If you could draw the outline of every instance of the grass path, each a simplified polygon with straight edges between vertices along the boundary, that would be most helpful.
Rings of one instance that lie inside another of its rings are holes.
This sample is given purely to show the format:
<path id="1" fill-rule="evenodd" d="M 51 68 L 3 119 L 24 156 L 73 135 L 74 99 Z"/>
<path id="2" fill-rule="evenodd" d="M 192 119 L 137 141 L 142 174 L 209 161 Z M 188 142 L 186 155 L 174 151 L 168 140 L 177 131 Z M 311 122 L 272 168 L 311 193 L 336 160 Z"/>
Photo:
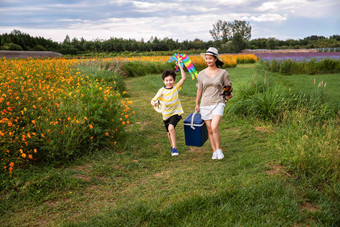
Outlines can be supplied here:
<path id="1" fill-rule="evenodd" d="M 141 78 L 128 79 L 128 92 L 133 100 L 136 113 L 134 123 L 130 124 L 123 139 L 126 143 L 115 151 L 108 150 L 81 158 L 73 165 L 62 168 L 50 170 L 28 183 L 27 188 L 35 184 L 51 187 L 54 179 L 59 179 L 55 185 L 63 184 L 61 188 L 32 193 L 32 198 L 20 199 L 20 192 L 16 203 L 11 204 L 0 221 L 1 226 L 29 226 L 38 225 L 71 226 L 77 225 L 84 226 L 215 226 L 238 225 L 288 226 L 310 224 L 314 222 L 310 217 L 311 211 L 304 206 L 299 194 L 290 182 L 289 177 L 275 161 L 278 154 L 270 145 L 268 138 L 275 130 L 271 126 L 253 119 L 239 118 L 225 115 L 220 127 L 222 138 L 222 146 L 225 156 L 224 160 L 212 160 L 210 147 L 208 142 L 201 148 L 185 146 L 182 120 L 176 128 L 180 156 L 171 158 L 169 145 L 160 114 L 154 111 L 149 103 L 161 82 L 158 75 L 149 75 Z M 194 109 L 193 82 L 188 81 L 187 86 L 180 97 L 186 116 Z M 46 183 L 42 178 L 50 182 Z"/>

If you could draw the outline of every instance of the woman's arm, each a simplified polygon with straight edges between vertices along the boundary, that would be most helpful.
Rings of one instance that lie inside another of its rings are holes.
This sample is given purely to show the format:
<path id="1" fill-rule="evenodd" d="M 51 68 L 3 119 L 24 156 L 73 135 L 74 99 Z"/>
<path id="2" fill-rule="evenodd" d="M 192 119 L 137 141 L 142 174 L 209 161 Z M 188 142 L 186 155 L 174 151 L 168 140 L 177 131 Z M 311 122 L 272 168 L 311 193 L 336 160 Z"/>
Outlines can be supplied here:
<path id="1" fill-rule="evenodd" d="M 200 100 L 202 96 L 202 90 L 201 89 L 197 89 L 196 102 L 196 104 L 195 111 L 199 111 L 199 106 Z"/>

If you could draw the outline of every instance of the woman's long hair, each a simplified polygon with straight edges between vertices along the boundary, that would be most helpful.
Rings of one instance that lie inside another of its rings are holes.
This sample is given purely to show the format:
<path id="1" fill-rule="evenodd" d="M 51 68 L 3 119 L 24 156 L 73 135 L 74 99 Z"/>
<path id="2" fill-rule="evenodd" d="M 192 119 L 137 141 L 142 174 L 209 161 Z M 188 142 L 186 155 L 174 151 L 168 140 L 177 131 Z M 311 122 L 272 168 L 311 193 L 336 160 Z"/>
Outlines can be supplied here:
<path id="1" fill-rule="evenodd" d="M 214 56 L 216 60 L 216 63 L 215 63 L 218 68 L 220 68 L 225 64 L 216 57 L 218 56 Z"/>

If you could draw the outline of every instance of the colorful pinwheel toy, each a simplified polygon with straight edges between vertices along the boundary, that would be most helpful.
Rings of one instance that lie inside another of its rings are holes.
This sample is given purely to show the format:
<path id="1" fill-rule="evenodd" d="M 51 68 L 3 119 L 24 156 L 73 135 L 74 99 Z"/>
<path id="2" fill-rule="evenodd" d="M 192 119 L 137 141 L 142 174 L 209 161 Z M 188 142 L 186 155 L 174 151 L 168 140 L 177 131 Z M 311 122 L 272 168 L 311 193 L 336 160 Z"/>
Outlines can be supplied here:
<path id="1" fill-rule="evenodd" d="M 169 56 L 170 59 L 169 62 L 176 61 L 176 73 L 179 69 L 178 68 L 178 63 L 179 61 L 181 65 L 184 69 L 184 65 L 186 67 L 189 73 L 193 80 L 194 80 L 198 73 L 197 72 L 192 62 L 189 57 L 185 54 L 179 54 L 175 53 L 172 57 Z"/>

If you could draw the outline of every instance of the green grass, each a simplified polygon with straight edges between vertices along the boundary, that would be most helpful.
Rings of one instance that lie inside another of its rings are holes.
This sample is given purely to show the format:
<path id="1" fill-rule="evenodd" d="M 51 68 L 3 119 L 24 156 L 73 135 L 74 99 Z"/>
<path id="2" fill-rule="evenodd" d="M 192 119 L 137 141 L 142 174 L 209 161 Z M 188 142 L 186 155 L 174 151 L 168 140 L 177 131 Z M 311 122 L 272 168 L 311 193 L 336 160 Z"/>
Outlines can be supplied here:
<path id="1" fill-rule="evenodd" d="M 305 185 L 292 173 L 287 171 L 280 161 L 282 151 L 273 146 L 273 141 L 281 132 L 281 128 L 268 122 L 249 117 L 241 117 L 225 114 L 220 127 L 222 138 L 222 146 L 225 156 L 224 160 L 211 160 L 212 153 L 208 142 L 201 148 L 185 146 L 183 124 L 179 123 L 176 129 L 180 156 L 171 158 L 169 144 L 164 128 L 161 115 L 153 110 L 149 102 L 163 84 L 160 75 L 148 75 L 144 77 L 127 79 L 127 90 L 133 101 L 136 113 L 134 122 L 130 124 L 117 149 L 105 149 L 79 159 L 58 168 L 44 168 L 32 167 L 28 170 L 21 170 L 15 177 L 13 190 L 8 192 L 0 203 L 0 226 L 26 226 L 41 225 L 64 226 L 238 226 L 316 226 L 320 225 L 333 226 L 339 225 L 336 209 L 339 205 L 338 201 L 314 187 L 305 190 Z M 180 98 L 185 112 L 184 117 L 194 110 L 196 89 L 195 82 L 188 78 L 180 94 Z M 257 72 L 250 64 L 228 70 L 236 92 L 239 84 L 247 81 Z"/>
<path id="2" fill-rule="evenodd" d="M 271 77 L 282 83 L 287 86 L 291 87 L 293 89 L 301 91 L 310 92 L 314 91 L 318 86 L 320 82 L 323 82 L 323 86 L 327 81 L 327 84 L 325 88 L 326 94 L 329 98 L 329 101 L 334 104 L 340 109 L 340 80 L 339 78 L 340 74 L 321 74 L 313 75 L 301 74 L 287 75 L 283 75 L 275 73 L 268 73 L 268 77 Z M 313 83 L 315 78 L 315 84 Z"/>

